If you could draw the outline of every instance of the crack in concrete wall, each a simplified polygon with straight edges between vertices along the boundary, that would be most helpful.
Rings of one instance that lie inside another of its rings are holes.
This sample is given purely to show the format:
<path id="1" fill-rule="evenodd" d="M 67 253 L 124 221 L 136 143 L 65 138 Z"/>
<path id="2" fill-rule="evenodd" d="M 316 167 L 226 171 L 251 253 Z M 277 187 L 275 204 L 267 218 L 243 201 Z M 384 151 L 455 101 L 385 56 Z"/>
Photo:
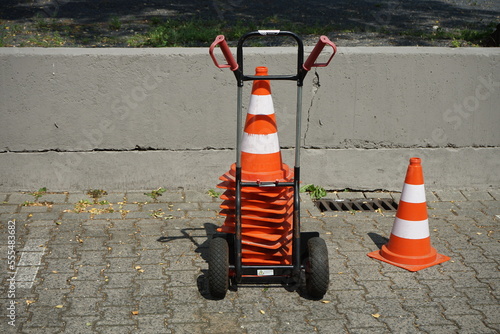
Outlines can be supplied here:
<path id="1" fill-rule="evenodd" d="M 192 148 L 171 149 L 169 148 L 157 148 L 150 147 L 146 148 L 122 149 L 104 148 L 85 150 L 70 150 L 54 149 L 32 150 L 10 150 L 0 151 L 0 154 L 24 154 L 55 153 L 81 153 L 104 152 L 195 152 L 218 151 L 234 151 L 237 149 L 230 147 L 222 147 Z M 373 144 L 375 145 L 363 146 L 359 145 L 351 146 L 318 146 L 302 145 L 300 149 L 315 150 L 339 150 L 352 149 L 371 150 L 394 149 L 440 149 L 444 148 L 453 149 L 479 149 L 483 148 L 487 149 L 492 148 L 500 148 L 500 146 L 488 145 L 471 145 L 459 146 L 455 145 L 441 146 L 424 146 L 426 147 L 415 145 L 409 146 L 399 145 L 395 145 Z M 292 150 L 296 148 L 292 146 L 281 146 L 281 151 Z"/>
<path id="2" fill-rule="evenodd" d="M 136 147 L 136 148 L 129 149 L 123 148 L 119 149 L 115 148 L 98 148 L 86 150 L 74 150 L 52 149 L 30 150 L 10 150 L 0 151 L 0 154 L 5 154 L 12 153 L 16 154 L 37 153 L 46 153 L 50 152 L 59 153 L 79 153 L 102 152 L 152 152 L 156 151 L 169 152 L 190 152 L 213 151 L 234 151 L 234 148 L 224 147 L 217 148 L 213 147 L 199 148 L 188 148 L 172 149 L 168 148 L 140 147 L 141 148 Z"/>
<path id="3" fill-rule="evenodd" d="M 303 145 L 305 146 L 307 142 L 306 142 L 309 129 L 310 122 L 311 110 L 312 110 L 315 98 L 321 85 L 319 75 L 315 67 L 314 77 L 312 81 L 312 94 L 308 110 L 307 111 L 307 115 L 306 124 L 303 141 Z"/>

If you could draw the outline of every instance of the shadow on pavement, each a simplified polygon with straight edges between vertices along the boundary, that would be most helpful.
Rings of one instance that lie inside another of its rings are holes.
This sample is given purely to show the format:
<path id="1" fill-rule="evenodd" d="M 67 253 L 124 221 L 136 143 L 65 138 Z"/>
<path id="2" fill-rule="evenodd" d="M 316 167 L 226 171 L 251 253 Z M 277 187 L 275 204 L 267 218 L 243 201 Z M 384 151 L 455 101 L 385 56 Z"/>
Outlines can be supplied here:
<path id="1" fill-rule="evenodd" d="M 389 239 L 380 235 L 376 233 L 370 232 L 368 235 L 379 249 L 389 241 Z"/>

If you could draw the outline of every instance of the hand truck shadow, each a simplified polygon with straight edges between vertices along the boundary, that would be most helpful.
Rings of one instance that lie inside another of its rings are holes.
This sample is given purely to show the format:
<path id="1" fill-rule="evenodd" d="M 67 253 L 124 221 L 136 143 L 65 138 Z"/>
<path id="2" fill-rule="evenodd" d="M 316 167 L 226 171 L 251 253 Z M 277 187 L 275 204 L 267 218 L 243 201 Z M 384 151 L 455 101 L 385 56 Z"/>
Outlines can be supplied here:
<path id="1" fill-rule="evenodd" d="M 208 263 L 209 249 L 209 244 L 212 237 L 216 233 L 217 225 L 212 223 L 206 222 L 203 228 L 184 228 L 179 230 L 182 235 L 174 236 L 162 236 L 157 239 L 158 242 L 166 243 L 184 239 L 188 239 L 196 246 L 195 253 L 199 253 L 203 260 Z M 207 277 L 208 269 L 202 269 L 201 274 L 197 279 L 197 286 L 201 296 L 208 300 L 219 300 L 211 296 L 208 289 Z M 251 287 L 264 289 L 284 288 L 290 292 L 297 292 L 304 298 L 309 299 L 303 291 L 295 285 L 289 285 L 283 283 L 279 284 L 266 284 L 258 285 L 252 284 Z M 239 285 L 238 287 L 234 286 L 229 287 L 232 291 L 237 291 L 237 288 L 241 288 L 250 287 L 247 285 Z M 204 230 L 206 235 L 193 235 L 193 232 L 200 231 Z M 206 238 L 201 243 L 199 240 L 200 238 Z"/>

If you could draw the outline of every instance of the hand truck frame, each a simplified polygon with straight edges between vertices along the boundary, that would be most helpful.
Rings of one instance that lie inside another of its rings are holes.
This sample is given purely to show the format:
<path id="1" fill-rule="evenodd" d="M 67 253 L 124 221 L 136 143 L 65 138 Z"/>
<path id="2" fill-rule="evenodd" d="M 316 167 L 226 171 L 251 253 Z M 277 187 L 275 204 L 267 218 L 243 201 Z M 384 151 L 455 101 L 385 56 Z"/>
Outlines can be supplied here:
<path id="1" fill-rule="evenodd" d="M 237 81 L 237 118 L 235 204 L 235 233 L 215 233 L 210 241 L 208 282 L 210 292 L 213 297 L 220 298 L 224 297 L 231 281 L 235 288 L 238 284 L 255 283 L 284 283 L 288 285 L 301 285 L 304 275 L 306 286 L 309 296 L 320 299 L 327 291 L 329 280 L 328 257 L 326 243 L 320 238 L 318 232 L 300 232 L 300 151 L 301 143 L 302 91 L 304 78 L 312 67 L 324 67 L 328 65 L 337 51 L 336 45 L 325 36 L 321 36 L 305 63 L 303 42 L 299 36 L 292 32 L 276 30 L 258 30 L 243 35 L 239 40 L 237 46 L 237 59 L 235 60 L 223 35 L 218 35 L 210 47 L 209 53 L 218 68 L 230 68 L 233 72 Z M 257 80 L 285 80 L 297 82 L 296 125 L 294 176 L 293 182 L 243 182 L 241 166 L 242 120 L 242 94 L 244 82 Z M 242 265 L 242 256 L 241 191 L 243 187 L 293 187 L 293 212 L 292 265 Z M 298 49 L 296 75 L 274 75 L 260 76 L 244 74 L 243 53 L 243 45 L 247 39 L 262 36 L 289 36 L 296 41 Z M 318 57 L 326 45 L 331 46 L 333 51 L 326 63 L 315 63 Z M 220 47 L 227 64 L 219 64 L 214 53 L 216 45 Z"/>

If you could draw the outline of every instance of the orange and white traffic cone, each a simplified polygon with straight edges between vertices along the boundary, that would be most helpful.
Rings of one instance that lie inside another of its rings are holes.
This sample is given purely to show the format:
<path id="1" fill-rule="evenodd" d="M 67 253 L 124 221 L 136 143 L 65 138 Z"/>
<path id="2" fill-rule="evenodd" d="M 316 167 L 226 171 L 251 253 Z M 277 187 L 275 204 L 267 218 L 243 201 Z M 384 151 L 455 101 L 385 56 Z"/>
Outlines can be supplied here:
<path id="1" fill-rule="evenodd" d="M 389 242 L 379 250 L 369 253 L 368 256 L 411 271 L 417 271 L 449 260 L 450 258 L 440 254 L 431 246 L 424 183 L 421 161 L 419 158 L 411 158 L 402 192 L 401 197 L 390 237 Z"/>
<path id="2" fill-rule="evenodd" d="M 278 187 L 263 188 L 255 187 L 242 187 L 241 192 L 242 261 L 245 264 L 291 264 L 291 229 L 293 217 L 293 198 L 291 189 Z M 241 146 L 241 163 L 242 181 L 278 182 L 289 182 L 293 180 L 293 171 L 282 160 L 278 137 L 278 133 L 269 80 L 254 80 L 252 88 L 252 93 L 247 113 L 244 131 Z M 235 189 L 236 167 L 234 163 L 228 172 L 220 177 L 221 182 L 219 188 L 227 189 L 221 197 L 224 201 L 221 205 L 221 215 L 226 216 L 225 222 L 217 231 L 231 234 L 235 232 Z M 268 69 L 264 67 L 256 67 L 256 76 L 268 76 Z"/>
<path id="3" fill-rule="evenodd" d="M 287 179 L 291 179 L 291 170 L 287 165 L 282 163 L 277 126 L 269 80 L 255 80 L 252 87 L 252 93 L 247 113 L 241 146 L 241 158 L 242 180 L 249 181 L 255 181 L 259 180 L 263 182 Z M 268 75 L 268 68 L 260 66 L 256 68 L 256 76 L 264 76 Z M 235 180 L 235 165 L 233 164 L 230 171 L 223 176 L 230 180 Z"/>

